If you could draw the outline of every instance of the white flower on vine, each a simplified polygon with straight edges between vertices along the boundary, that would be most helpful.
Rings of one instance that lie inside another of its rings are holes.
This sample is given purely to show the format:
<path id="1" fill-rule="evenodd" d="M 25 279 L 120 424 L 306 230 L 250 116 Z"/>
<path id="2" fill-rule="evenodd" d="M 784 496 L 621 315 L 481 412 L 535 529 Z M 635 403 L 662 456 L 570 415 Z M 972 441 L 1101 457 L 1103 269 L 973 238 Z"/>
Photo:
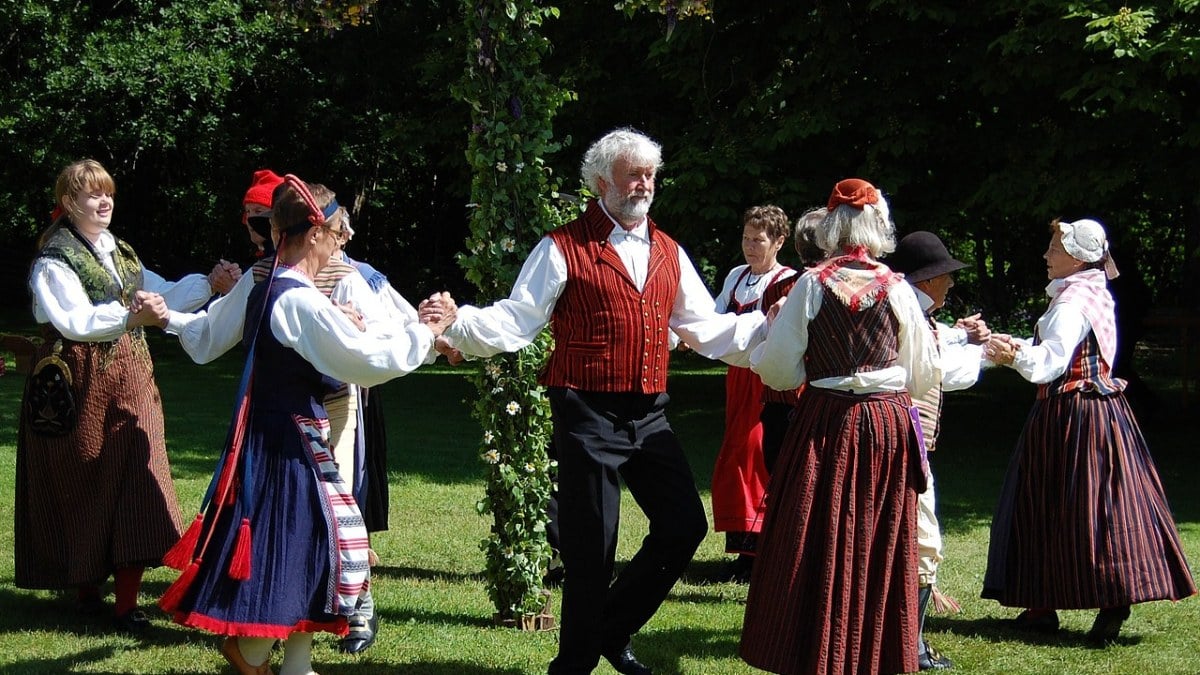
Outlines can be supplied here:
<path id="1" fill-rule="evenodd" d="M 519 404 L 515 401 L 511 401 L 506 405 L 505 411 L 511 416 L 515 416 L 520 412 L 521 408 Z"/>
<path id="2" fill-rule="evenodd" d="M 506 252 L 513 252 L 515 249 L 515 243 L 513 239 L 509 237 L 504 237 L 500 242 L 500 247 Z"/>
<path id="3" fill-rule="evenodd" d="M 502 161 L 498 161 L 495 166 L 496 170 L 500 172 L 507 172 L 507 164 Z"/>
<path id="4" fill-rule="evenodd" d="M 485 365 L 485 371 L 490 377 L 495 378 L 499 378 L 502 372 L 500 366 L 494 362 L 490 362 Z"/>
<path id="5" fill-rule="evenodd" d="M 495 438 L 495 434 L 489 430 L 484 433 L 483 439 L 484 443 L 489 445 L 493 442 Z"/>
<path id="6" fill-rule="evenodd" d="M 527 462 L 524 466 L 525 471 L 528 473 L 532 473 L 536 470 L 533 464 Z"/>
<path id="7" fill-rule="evenodd" d="M 489 464 L 498 464 L 500 460 L 499 452 L 493 449 L 481 455 L 482 459 Z"/>
<path id="8" fill-rule="evenodd" d="M 491 391 L 492 395 L 497 395 L 503 392 L 503 388 L 499 386 L 495 386 Z"/>
<path id="9" fill-rule="evenodd" d="M 519 162 L 514 165 L 514 167 L 516 172 L 519 173 L 522 171 L 525 166 L 524 162 Z"/>

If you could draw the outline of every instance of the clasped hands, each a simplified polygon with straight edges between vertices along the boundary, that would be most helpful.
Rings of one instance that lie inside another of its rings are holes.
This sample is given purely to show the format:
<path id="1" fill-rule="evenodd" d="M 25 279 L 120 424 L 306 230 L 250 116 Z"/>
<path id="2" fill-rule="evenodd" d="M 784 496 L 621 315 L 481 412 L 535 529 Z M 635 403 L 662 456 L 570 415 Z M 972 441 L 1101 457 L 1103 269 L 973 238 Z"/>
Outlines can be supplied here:
<path id="1" fill-rule="evenodd" d="M 207 277 L 209 284 L 214 291 L 222 295 L 228 294 L 240 278 L 242 274 L 241 268 L 234 263 L 221 259 L 214 267 Z"/>
<path id="2" fill-rule="evenodd" d="M 990 361 L 998 365 L 1005 366 L 1011 366 L 1014 361 L 1016 352 L 1020 350 L 1020 346 L 1010 335 L 1004 334 L 993 334 L 984 348 L 985 357 Z"/>
<path id="3" fill-rule="evenodd" d="M 451 365 L 457 365 L 463 361 L 464 357 L 461 351 L 452 347 L 447 339 L 443 335 L 444 331 L 456 320 L 457 307 L 456 303 L 448 292 L 442 292 L 433 294 L 419 304 L 418 309 L 419 320 L 430 328 L 435 336 L 435 350 L 446 357 Z"/>
<path id="4" fill-rule="evenodd" d="M 147 291 L 141 290 L 135 292 L 129 306 L 130 314 L 125 324 L 129 329 L 151 325 L 165 328 L 169 317 L 169 310 L 164 298 L 160 294 Z"/>

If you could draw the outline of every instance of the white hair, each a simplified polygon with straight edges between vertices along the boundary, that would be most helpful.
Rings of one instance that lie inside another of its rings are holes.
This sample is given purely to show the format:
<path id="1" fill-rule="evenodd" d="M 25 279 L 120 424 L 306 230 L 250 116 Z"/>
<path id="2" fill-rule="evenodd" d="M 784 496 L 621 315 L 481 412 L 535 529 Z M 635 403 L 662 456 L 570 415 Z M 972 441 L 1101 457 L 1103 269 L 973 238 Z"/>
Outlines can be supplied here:
<path id="1" fill-rule="evenodd" d="M 823 250 L 835 255 L 848 246 L 864 246 L 873 258 L 877 259 L 896 250 L 895 228 L 889 217 L 889 207 L 881 193 L 876 204 L 865 204 L 861 210 L 851 205 L 845 204 L 839 205 L 827 214 L 822 226 L 818 229 L 816 243 Z"/>
<path id="2" fill-rule="evenodd" d="M 585 154 L 581 166 L 581 176 L 584 183 L 593 194 L 599 194 L 599 180 L 612 181 L 612 172 L 614 164 L 621 158 L 639 166 L 651 166 L 657 171 L 662 165 L 661 146 L 647 136 L 630 127 L 623 127 L 608 133 L 592 144 Z"/>

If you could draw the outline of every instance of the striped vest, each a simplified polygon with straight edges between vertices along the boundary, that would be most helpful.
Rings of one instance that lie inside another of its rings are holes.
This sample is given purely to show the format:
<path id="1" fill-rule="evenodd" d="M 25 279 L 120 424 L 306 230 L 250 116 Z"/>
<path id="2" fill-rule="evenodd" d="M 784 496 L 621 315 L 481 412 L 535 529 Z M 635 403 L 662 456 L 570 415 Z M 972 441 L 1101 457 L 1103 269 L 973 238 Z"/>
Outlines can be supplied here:
<path id="1" fill-rule="evenodd" d="M 538 381 L 545 386 L 566 387 L 584 391 L 652 393 L 665 392 L 669 355 L 669 319 L 679 287 L 680 273 L 678 245 L 649 220 L 650 252 L 644 289 L 639 292 L 620 258 L 607 239 L 614 225 L 594 200 L 581 217 L 548 234 L 566 260 L 567 280 L 550 320 L 555 346 Z"/>
<path id="2" fill-rule="evenodd" d="M 1124 390 L 1126 382 L 1111 377 L 1110 368 L 1101 357 L 1096 335 L 1089 331 L 1086 337 L 1076 349 L 1064 374 L 1052 382 L 1039 385 L 1037 399 L 1043 399 L 1056 395 L 1079 390 L 1096 393 L 1105 396 L 1113 395 Z"/>
<path id="3" fill-rule="evenodd" d="M 809 326 L 810 343 L 804 357 L 809 382 L 831 377 L 846 377 L 856 373 L 881 369 L 895 365 L 898 356 L 897 347 L 898 321 L 885 297 L 872 305 L 859 311 L 851 311 L 826 285 L 820 285 L 824 294 L 821 308 Z"/>
<path id="4" fill-rule="evenodd" d="M 914 397 L 912 401 L 918 411 L 926 453 L 935 451 L 940 428 L 941 412 L 943 401 L 943 387 L 940 379 L 936 386 L 932 387 L 921 397 Z M 940 354 L 940 342 L 938 342 L 938 329 L 935 321 L 930 316 L 928 322 L 937 348 Z"/>
<path id="5" fill-rule="evenodd" d="M 357 273 L 357 269 L 352 265 L 342 260 L 330 260 L 317 274 L 314 280 L 314 284 L 326 297 L 330 297 L 337 283 L 347 275 Z M 251 269 L 256 284 L 266 278 L 271 272 L 274 262 L 274 257 L 267 257 L 256 262 Z"/>

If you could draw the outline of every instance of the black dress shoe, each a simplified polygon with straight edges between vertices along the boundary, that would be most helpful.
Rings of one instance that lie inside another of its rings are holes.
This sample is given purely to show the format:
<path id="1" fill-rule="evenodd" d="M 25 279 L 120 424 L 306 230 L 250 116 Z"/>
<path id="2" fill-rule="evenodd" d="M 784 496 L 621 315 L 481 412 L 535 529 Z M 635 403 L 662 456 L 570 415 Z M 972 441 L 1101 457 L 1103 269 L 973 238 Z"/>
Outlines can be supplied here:
<path id="1" fill-rule="evenodd" d="M 376 610 L 369 618 L 357 613 L 349 619 L 350 628 L 348 634 L 340 641 L 338 649 L 344 653 L 357 654 L 366 650 L 375 642 L 378 629 L 378 614 Z"/>
<path id="2" fill-rule="evenodd" d="M 1089 642 L 1100 645 L 1114 641 L 1118 636 L 1123 623 L 1130 615 L 1130 606 L 1100 609 L 1090 630 L 1086 635 Z"/>
<path id="3" fill-rule="evenodd" d="M 930 646 L 928 642 L 923 641 L 924 652 L 920 653 L 918 657 L 919 671 L 935 670 L 948 670 L 953 668 L 953 662 Z"/>
<path id="4" fill-rule="evenodd" d="M 150 619 L 141 609 L 135 609 L 120 615 L 114 617 L 114 626 L 118 632 L 130 635 L 142 635 L 150 628 Z"/>
<path id="5" fill-rule="evenodd" d="M 1042 610 L 1026 609 L 1013 620 L 1013 624 L 1017 629 L 1045 633 L 1053 633 L 1059 630 L 1059 619 L 1055 610 Z"/>
<path id="6" fill-rule="evenodd" d="M 652 675 L 652 670 L 637 660 L 632 650 L 631 645 L 627 644 L 621 649 L 610 652 L 603 653 L 602 656 L 610 663 L 614 670 L 623 675 Z"/>

